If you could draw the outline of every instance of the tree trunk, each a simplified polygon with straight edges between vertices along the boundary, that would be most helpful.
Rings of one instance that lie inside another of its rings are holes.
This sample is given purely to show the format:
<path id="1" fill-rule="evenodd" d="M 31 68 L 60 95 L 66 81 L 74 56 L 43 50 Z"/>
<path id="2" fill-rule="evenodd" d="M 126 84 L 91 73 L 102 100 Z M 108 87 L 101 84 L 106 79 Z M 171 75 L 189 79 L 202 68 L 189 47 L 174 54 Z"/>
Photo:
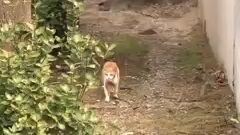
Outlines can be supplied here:
<path id="1" fill-rule="evenodd" d="M 31 0 L 0 0 L 0 24 L 5 23 L 10 21 L 15 23 L 20 22 L 31 22 Z"/>

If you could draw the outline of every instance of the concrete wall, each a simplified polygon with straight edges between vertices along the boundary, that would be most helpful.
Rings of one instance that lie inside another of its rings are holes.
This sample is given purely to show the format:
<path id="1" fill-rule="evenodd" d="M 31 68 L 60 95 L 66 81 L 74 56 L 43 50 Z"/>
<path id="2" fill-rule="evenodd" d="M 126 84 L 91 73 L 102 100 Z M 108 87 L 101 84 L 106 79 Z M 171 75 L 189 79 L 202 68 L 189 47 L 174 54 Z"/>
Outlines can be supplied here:
<path id="1" fill-rule="evenodd" d="M 238 113 L 240 113 L 240 2 L 239 0 L 236 1 L 235 10 L 235 38 L 234 55 L 234 77 L 235 87 L 234 85 L 235 93 L 236 101 Z M 240 117 L 240 114 L 238 116 Z M 240 118 L 237 119 L 239 119 L 240 121 Z"/>
<path id="2" fill-rule="evenodd" d="M 233 90 L 233 86 L 232 83 L 234 79 L 233 72 L 234 67 L 233 69 L 234 63 L 233 65 L 234 58 L 233 54 L 234 46 L 234 32 L 235 26 L 234 28 L 235 20 L 235 1 L 239 1 L 237 0 L 199 0 L 199 14 L 203 24 L 205 24 L 205 29 L 209 42 L 214 53 L 219 62 L 224 68 L 227 74 L 228 80 L 231 87 Z"/>
<path id="3" fill-rule="evenodd" d="M 235 95 L 236 104 L 238 115 L 238 120 L 240 120 L 240 0 L 199 0 L 199 15 L 201 19 L 202 23 L 205 28 L 206 33 L 209 39 L 209 42 L 215 55 L 219 62 L 223 66 L 226 71 L 228 77 L 229 83 Z M 231 83 L 234 82 L 234 86 L 233 83 Z"/>

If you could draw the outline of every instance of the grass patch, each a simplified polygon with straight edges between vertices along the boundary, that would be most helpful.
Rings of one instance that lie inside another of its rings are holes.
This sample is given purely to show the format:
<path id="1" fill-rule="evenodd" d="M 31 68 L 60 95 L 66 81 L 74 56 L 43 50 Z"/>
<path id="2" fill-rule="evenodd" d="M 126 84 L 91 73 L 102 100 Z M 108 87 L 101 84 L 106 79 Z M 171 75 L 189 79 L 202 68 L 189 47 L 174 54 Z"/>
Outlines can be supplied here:
<path id="1" fill-rule="evenodd" d="M 143 56 L 147 54 L 148 50 L 148 48 L 141 43 L 137 38 L 128 36 L 121 36 L 119 37 L 114 41 L 117 46 L 114 51 L 115 51 L 116 55 L 124 56 L 128 56 L 132 57 L 137 56 Z"/>
<path id="2" fill-rule="evenodd" d="M 201 64 L 204 62 L 204 48 L 207 44 L 208 46 L 206 38 L 203 33 L 196 31 L 194 31 L 189 34 L 190 38 L 190 40 L 183 43 L 184 44 L 184 48 L 179 52 L 177 58 L 178 56 L 177 62 L 177 66 L 184 69 L 185 70 L 190 71 L 195 68 L 196 68 Z"/>
<path id="3" fill-rule="evenodd" d="M 149 48 L 142 42 L 138 39 L 138 38 L 126 35 L 124 35 L 116 37 L 111 41 L 117 45 L 115 49 L 114 50 L 115 55 L 114 58 L 118 63 L 122 72 L 122 75 L 140 76 L 150 71 L 145 65 L 144 65 L 147 59 L 145 57 L 149 51 Z"/>
<path id="4" fill-rule="evenodd" d="M 188 70 L 191 69 L 196 68 L 202 61 L 202 56 L 200 51 L 199 53 L 199 50 L 195 47 L 189 47 L 191 48 L 186 48 L 182 50 L 178 56 L 179 60 L 178 58 L 177 64 L 178 66 Z"/>

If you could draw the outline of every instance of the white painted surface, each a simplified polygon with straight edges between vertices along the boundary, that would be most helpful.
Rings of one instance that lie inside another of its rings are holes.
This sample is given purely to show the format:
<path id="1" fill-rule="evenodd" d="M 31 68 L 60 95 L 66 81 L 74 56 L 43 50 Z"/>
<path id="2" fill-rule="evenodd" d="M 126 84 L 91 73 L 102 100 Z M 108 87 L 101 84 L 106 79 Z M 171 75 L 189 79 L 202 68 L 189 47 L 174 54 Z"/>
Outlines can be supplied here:
<path id="1" fill-rule="evenodd" d="M 233 90 L 232 82 L 233 80 L 233 61 L 234 55 L 233 57 L 234 36 L 234 31 L 235 7 L 235 1 L 237 0 L 199 0 L 199 6 L 200 16 L 202 20 L 205 20 L 206 24 L 206 29 L 207 37 L 209 38 L 209 42 L 214 53 L 216 57 L 219 62 L 224 68 L 227 74 L 227 77 L 230 85 Z"/>
<path id="2" fill-rule="evenodd" d="M 235 10 L 235 39 L 234 60 L 234 77 L 235 87 L 234 85 L 235 92 L 236 102 L 238 113 L 240 113 L 240 1 L 238 0 L 236 1 Z"/>
<path id="3" fill-rule="evenodd" d="M 201 19 L 206 21 L 206 32 L 209 39 L 210 44 L 214 53 L 216 57 L 223 66 L 226 71 L 228 77 L 229 83 L 235 95 L 236 105 L 238 113 L 238 117 L 240 120 L 240 0 L 199 0 L 199 14 Z M 232 81 L 234 81 L 234 86 L 232 85 Z"/>

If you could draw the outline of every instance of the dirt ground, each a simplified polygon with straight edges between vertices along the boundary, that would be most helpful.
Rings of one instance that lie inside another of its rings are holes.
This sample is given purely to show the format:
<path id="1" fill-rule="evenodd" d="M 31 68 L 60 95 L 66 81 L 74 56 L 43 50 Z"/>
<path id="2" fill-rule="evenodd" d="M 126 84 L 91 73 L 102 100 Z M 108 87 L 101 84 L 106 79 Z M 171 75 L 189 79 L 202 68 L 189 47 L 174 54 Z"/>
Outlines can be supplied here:
<path id="1" fill-rule="evenodd" d="M 118 45 L 116 49 L 116 57 L 119 63 L 121 72 L 121 89 L 119 95 L 122 100 L 113 100 L 109 103 L 105 103 L 102 89 L 88 91 L 83 101 L 96 111 L 98 116 L 105 121 L 113 123 L 120 128 L 120 135 L 224 135 L 238 135 L 240 132 L 234 122 L 229 119 L 236 117 L 235 116 L 236 111 L 232 92 L 228 86 L 216 81 L 216 75 L 220 69 L 216 63 L 208 45 L 206 38 L 202 32 L 197 15 L 197 2 L 194 0 L 148 0 L 115 0 L 110 3 L 103 3 L 99 0 L 86 0 L 86 11 L 80 16 L 80 28 L 83 33 L 92 35 L 100 38 L 103 40 L 116 43 Z M 221 79 L 225 84 L 226 80 Z"/>

